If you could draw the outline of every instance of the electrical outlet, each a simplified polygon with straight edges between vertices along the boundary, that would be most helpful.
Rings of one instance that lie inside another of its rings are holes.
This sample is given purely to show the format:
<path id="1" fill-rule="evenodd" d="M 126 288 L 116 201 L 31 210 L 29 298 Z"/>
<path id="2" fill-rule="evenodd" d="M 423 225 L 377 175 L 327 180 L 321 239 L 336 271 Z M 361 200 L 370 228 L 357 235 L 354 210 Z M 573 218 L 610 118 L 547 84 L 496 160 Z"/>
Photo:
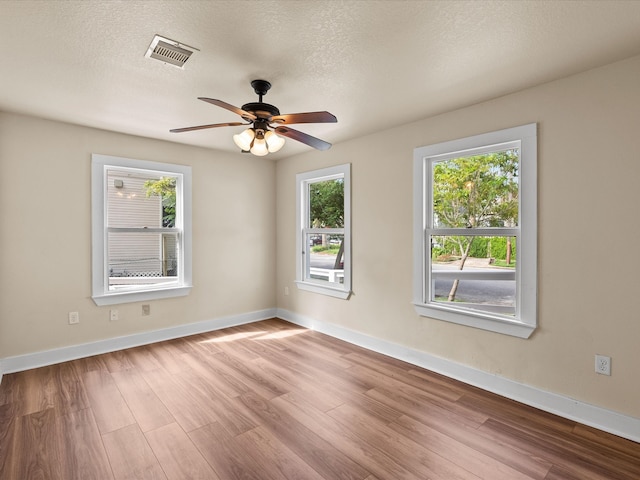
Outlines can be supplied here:
<path id="1" fill-rule="evenodd" d="M 607 375 L 611 375 L 611 357 L 602 355 L 597 355 L 596 353 L 595 360 L 595 372 L 599 374 Z"/>
<path id="2" fill-rule="evenodd" d="M 70 325 L 77 324 L 80 322 L 79 317 L 79 312 L 69 312 L 68 315 L 68 322 Z"/>
<path id="3" fill-rule="evenodd" d="M 290 287 L 286 286 L 284 288 L 284 295 L 287 296 L 289 295 L 289 288 Z"/>
<path id="4" fill-rule="evenodd" d="M 150 305 L 148 304 L 143 304 L 142 307 L 142 316 L 149 316 L 150 314 Z"/>
<path id="5" fill-rule="evenodd" d="M 118 310 L 114 309 L 110 310 L 110 321 L 115 321 L 119 320 L 119 314 Z"/>

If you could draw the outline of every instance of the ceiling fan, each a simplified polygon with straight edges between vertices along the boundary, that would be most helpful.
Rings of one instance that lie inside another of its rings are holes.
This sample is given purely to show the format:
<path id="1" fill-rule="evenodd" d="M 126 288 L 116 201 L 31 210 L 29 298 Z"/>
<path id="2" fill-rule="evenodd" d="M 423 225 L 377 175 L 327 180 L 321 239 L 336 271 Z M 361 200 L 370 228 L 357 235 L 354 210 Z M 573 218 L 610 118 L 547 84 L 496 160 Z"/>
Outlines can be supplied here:
<path id="1" fill-rule="evenodd" d="M 204 129 L 231 126 L 252 125 L 240 134 L 233 135 L 234 141 L 243 152 L 250 152 L 255 155 L 262 156 L 278 151 L 284 144 L 284 136 L 303 143 L 319 150 L 326 150 L 332 147 L 330 143 L 297 130 L 291 129 L 286 125 L 306 123 L 337 123 L 337 118 L 329 112 L 324 111 L 289 114 L 280 114 L 279 108 L 261 101 L 271 87 L 271 83 L 265 80 L 252 80 L 251 85 L 259 98 L 258 102 L 248 103 L 239 108 L 220 100 L 203 97 L 198 97 L 198 99 L 223 108 L 239 115 L 246 123 L 236 122 L 212 124 L 173 129 L 169 132 L 178 133 Z"/>

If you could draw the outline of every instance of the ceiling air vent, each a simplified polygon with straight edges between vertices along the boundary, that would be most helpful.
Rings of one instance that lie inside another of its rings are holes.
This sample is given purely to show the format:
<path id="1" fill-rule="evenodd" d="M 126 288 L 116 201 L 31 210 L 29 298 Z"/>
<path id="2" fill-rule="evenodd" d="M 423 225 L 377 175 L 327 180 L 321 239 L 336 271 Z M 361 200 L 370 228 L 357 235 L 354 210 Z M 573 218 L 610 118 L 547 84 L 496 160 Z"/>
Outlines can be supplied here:
<path id="1" fill-rule="evenodd" d="M 159 60 L 165 63 L 179 68 L 183 68 L 185 63 L 189 59 L 193 52 L 199 50 L 180 43 L 173 40 L 156 35 L 150 45 L 145 56 L 145 57 Z"/>

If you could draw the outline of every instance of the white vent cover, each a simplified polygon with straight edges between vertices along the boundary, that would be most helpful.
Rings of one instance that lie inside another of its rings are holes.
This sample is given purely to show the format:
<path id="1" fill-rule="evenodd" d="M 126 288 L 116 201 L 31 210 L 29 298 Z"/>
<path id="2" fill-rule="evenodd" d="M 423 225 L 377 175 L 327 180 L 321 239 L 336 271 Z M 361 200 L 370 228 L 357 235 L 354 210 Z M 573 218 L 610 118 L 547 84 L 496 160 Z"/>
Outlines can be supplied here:
<path id="1" fill-rule="evenodd" d="M 159 60 L 167 64 L 180 68 L 182 68 L 193 52 L 199 50 L 169 39 L 156 35 L 150 45 L 145 55 L 145 57 Z"/>

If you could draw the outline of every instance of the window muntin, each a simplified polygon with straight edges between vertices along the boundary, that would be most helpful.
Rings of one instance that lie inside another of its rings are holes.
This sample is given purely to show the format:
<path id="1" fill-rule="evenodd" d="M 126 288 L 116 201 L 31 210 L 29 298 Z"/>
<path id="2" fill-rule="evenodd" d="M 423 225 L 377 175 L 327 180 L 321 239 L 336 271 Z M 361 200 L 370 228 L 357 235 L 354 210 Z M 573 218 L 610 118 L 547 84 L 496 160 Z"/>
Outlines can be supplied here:
<path id="1" fill-rule="evenodd" d="M 417 261 L 414 276 L 414 303 L 418 312 L 423 315 L 519 336 L 529 336 L 536 324 L 536 238 L 535 174 L 536 129 L 534 124 L 416 149 L 414 162 L 416 184 L 414 250 Z"/>
<path id="2" fill-rule="evenodd" d="M 297 175 L 298 217 L 298 229 L 297 242 L 300 250 L 297 259 L 296 282 L 299 288 L 342 298 L 348 298 L 350 291 L 350 166 L 347 164 Z"/>
<path id="3" fill-rule="evenodd" d="M 93 242 L 93 298 L 98 305 L 111 304 L 183 295 L 189 292 L 191 280 L 191 203 L 190 199 L 191 171 L 189 167 L 98 155 L 92 156 Z"/>

